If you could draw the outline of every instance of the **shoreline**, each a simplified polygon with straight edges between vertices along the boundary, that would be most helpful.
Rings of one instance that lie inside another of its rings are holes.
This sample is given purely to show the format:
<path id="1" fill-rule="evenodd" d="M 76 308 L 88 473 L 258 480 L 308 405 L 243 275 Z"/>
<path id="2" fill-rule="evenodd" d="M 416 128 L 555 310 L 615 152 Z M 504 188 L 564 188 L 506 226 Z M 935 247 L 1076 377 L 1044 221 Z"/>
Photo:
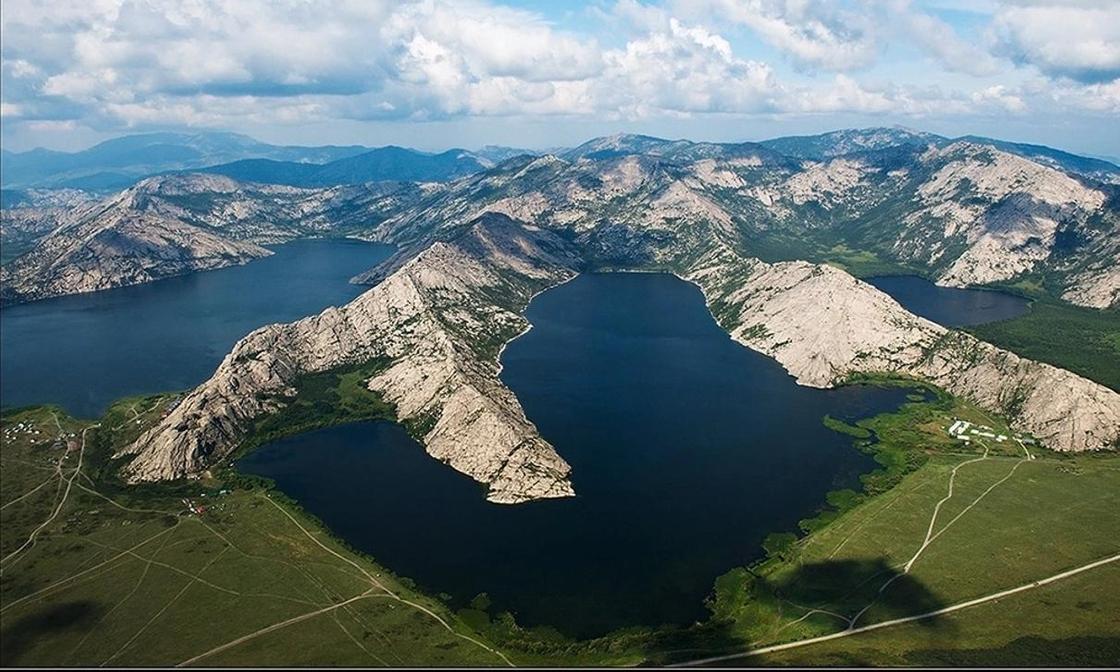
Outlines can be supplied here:
<path id="1" fill-rule="evenodd" d="M 533 326 L 525 314 L 532 302 L 537 296 L 570 282 L 584 274 L 581 272 L 576 272 L 570 277 L 565 279 L 560 282 L 541 289 L 533 293 L 526 302 L 525 307 L 519 314 L 526 321 L 527 325 L 524 329 L 501 345 L 495 358 L 497 368 L 495 372 L 495 377 L 500 379 L 500 375 L 504 368 L 501 358 L 508 345 L 531 331 Z"/>
<path id="2" fill-rule="evenodd" d="M 256 490 L 259 496 L 266 496 L 296 515 L 317 535 L 323 535 L 338 548 L 356 559 L 370 564 L 425 601 L 438 606 L 438 611 L 450 616 L 489 643 L 509 653 L 520 660 L 536 654 L 518 647 L 516 641 L 494 624 L 482 629 L 464 619 L 463 607 L 455 605 L 466 600 L 468 596 L 456 596 L 450 601 L 430 591 L 420 582 L 381 564 L 374 554 L 360 550 L 277 486 L 273 480 L 238 471 L 233 464 L 225 464 L 210 485 L 197 479 L 185 482 L 193 489 L 208 489 L 226 484 L 250 495 Z M 650 626 L 624 626 L 599 636 L 581 639 L 563 636 L 564 647 L 576 647 L 570 655 L 591 655 L 595 648 L 608 642 L 624 647 L 623 652 L 630 652 L 630 647 L 625 642 L 661 637 L 671 633 L 673 637 L 690 637 L 714 627 L 721 622 L 717 612 L 713 612 L 707 618 L 692 625 Z M 819 519 L 822 513 L 829 517 L 825 524 L 798 537 L 796 544 L 805 545 L 819 535 L 832 530 L 844 514 L 871 505 L 895 494 L 899 483 L 895 483 L 887 489 L 873 494 L 863 493 L 864 497 L 855 506 L 838 511 L 831 511 L 832 505 L 822 504 L 815 517 L 807 520 Z M 722 577 L 743 570 L 763 576 L 768 575 L 769 563 L 775 568 L 788 564 L 789 560 L 766 558 L 746 565 L 732 566 L 723 574 L 712 577 L 713 590 L 717 587 Z M 856 438 L 852 436 L 852 447 L 874 455 L 883 444 L 883 439 L 875 432 L 872 443 L 862 448 Z M 638 647 L 635 651 L 647 652 L 646 661 L 665 660 L 664 655 L 672 656 L 671 649 L 659 652 L 657 648 Z M 920 402 L 911 400 L 890 413 L 883 413 L 873 417 L 899 415 L 907 404 L 927 404 L 936 402 L 938 398 L 931 399 Z M 794 646 L 806 646 L 818 640 L 817 635 L 791 640 Z M 916 381 L 903 379 L 895 382 L 905 387 L 931 387 Z M 347 422 L 396 422 L 390 418 L 354 419 Z M 162 493 L 151 492 L 138 494 L 175 496 L 161 484 Z M 783 644 L 762 644 L 760 652 L 770 651 L 772 646 L 787 647 Z M 243 478 L 257 481 L 254 485 L 236 482 Z M 532 630 L 523 626 L 512 626 L 524 633 Z M 522 642 L 535 647 L 536 637 Z M 879 628 L 888 627 L 877 622 L 868 627 Z M 721 654 L 717 649 L 710 649 L 713 656 Z M 853 423 L 862 422 L 865 418 L 853 419 Z M 922 466 L 905 472 L 911 474 Z M 45 408 L 46 404 L 29 408 Z M 861 477 L 879 469 L 861 474 Z"/>

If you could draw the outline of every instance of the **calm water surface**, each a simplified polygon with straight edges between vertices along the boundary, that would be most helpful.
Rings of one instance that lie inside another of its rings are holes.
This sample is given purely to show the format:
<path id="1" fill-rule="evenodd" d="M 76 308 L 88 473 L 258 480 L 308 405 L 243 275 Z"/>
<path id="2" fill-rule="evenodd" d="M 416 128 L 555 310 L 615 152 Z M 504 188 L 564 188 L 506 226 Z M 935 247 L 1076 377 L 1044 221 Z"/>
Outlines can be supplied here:
<path id="1" fill-rule="evenodd" d="M 825 413 L 850 420 L 898 408 L 906 391 L 856 386 L 826 391 L 797 386 L 777 363 L 732 342 L 710 317 L 698 289 L 672 276 L 657 274 L 588 274 L 535 298 L 527 313 L 534 329 L 508 346 L 503 355 L 503 380 L 516 392 L 530 418 L 572 466 L 577 498 L 508 506 L 487 503 L 480 485 L 430 458 L 398 427 L 388 423 L 366 423 L 332 428 L 274 442 L 240 461 L 241 470 L 270 477 L 345 539 L 431 591 L 449 593 L 461 603 L 486 591 L 497 609 L 513 610 L 522 624 L 549 624 L 574 635 L 591 635 L 629 624 L 687 623 L 705 616 L 702 602 L 719 574 L 759 557 L 761 541 L 768 532 L 794 529 L 798 520 L 814 512 L 828 490 L 856 484 L 856 475 L 874 468 L 871 460 L 821 424 Z"/>
<path id="2" fill-rule="evenodd" d="M 765 534 L 790 529 L 819 506 L 827 490 L 856 484 L 856 475 L 874 467 L 870 459 L 820 423 L 825 414 L 852 420 L 899 407 L 906 392 L 857 386 L 827 391 L 798 387 L 777 363 L 735 344 L 714 324 L 697 289 L 671 276 L 654 274 L 588 274 L 536 298 L 526 314 L 535 327 L 504 350 L 502 379 L 516 392 L 528 415 L 573 467 L 577 498 L 506 507 L 487 503 L 481 486 L 430 458 L 398 425 L 364 422 L 291 437 L 266 446 L 241 461 L 243 470 L 271 477 L 340 535 L 430 591 L 450 593 L 459 604 L 488 591 L 496 609 L 511 609 L 523 624 L 551 624 L 570 634 L 588 635 L 631 624 L 685 623 L 705 616 L 702 602 L 717 575 L 757 557 Z M 6 406 L 51 402 L 81 416 L 95 417 L 119 396 L 193 387 L 207 377 L 236 340 L 265 323 L 293 320 L 348 301 L 364 290 L 347 280 L 391 254 L 388 247 L 351 241 L 323 240 L 291 242 L 276 249 L 277 255 L 242 266 L 138 286 L 11 307 L 0 311 L 0 401 Z M 1000 293 L 939 288 L 919 278 L 872 278 L 872 282 L 913 311 L 950 326 L 1005 319 L 1026 311 L 1026 301 Z"/>
<path id="3" fill-rule="evenodd" d="M 276 247 L 274 255 L 242 266 L 172 278 L 147 284 L 8 307 L 0 312 L 0 403 L 7 407 L 38 403 L 56 403 L 80 417 L 96 417 L 121 396 L 190 388 L 206 379 L 239 338 L 264 324 L 291 321 L 347 302 L 368 288 L 348 283 L 349 278 L 391 255 L 392 247 L 349 240 L 304 240 Z"/>
<path id="4" fill-rule="evenodd" d="M 955 327 L 975 325 L 1018 317 L 1029 310 L 1030 300 L 1003 292 L 983 290 L 940 287 L 918 276 L 878 276 L 865 280 L 891 296 L 909 311 L 947 327 Z"/>

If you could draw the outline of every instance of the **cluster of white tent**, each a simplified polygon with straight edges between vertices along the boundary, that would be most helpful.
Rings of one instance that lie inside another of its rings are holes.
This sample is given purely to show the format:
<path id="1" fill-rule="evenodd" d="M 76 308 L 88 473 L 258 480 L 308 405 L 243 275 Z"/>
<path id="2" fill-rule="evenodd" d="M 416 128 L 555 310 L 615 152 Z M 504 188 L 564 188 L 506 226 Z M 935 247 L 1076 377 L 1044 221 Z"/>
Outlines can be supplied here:
<path id="1" fill-rule="evenodd" d="M 966 443 L 970 442 L 973 436 L 993 439 L 997 442 L 1001 442 L 1006 441 L 1009 437 L 1003 434 L 995 434 L 992 428 L 985 425 L 974 426 L 971 422 L 957 419 L 949 428 L 948 433 L 952 436 L 961 440 Z"/>

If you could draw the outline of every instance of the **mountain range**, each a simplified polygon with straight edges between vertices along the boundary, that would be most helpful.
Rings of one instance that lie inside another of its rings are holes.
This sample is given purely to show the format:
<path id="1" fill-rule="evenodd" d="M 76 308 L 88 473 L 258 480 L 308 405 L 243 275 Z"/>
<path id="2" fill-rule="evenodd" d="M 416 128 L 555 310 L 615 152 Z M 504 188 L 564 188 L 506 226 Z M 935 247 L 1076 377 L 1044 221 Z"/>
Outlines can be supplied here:
<path id="1" fill-rule="evenodd" d="M 949 138 L 930 133 L 898 128 L 885 129 L 860 129 L 840 130 L 813 136 L 791 136 L 763 141 L 763 145 L 790 156 L 814 160 L 822 160 L 844 155 L 902 145 L 943 147 L 957 141 L 963 141 L 981 145 L 988 145 L 1005 152 L 1015 154 L 1055 168 L 1084 175 L 1105 181 L 1116 182 L 1118 174 L 1117 164 L 1108 160 L 1077 155 L 1041 145 L 1011 142 L 971 135 Z"/>
<path id="2" fill-rule="evenodd" d="M 1079 451 L 1115 446 L 1120 439 L 1120 393 L 1060 368 L 1031 360 L 918 317 L 851 273 L 877 268 L 914 272 L 951 286 L 1007 286 L 1106 311 L 1120 307 L 1120 185 L 1108 167 L 1050 152 L 965 139 L 953 141 L 897 129 L 868 129 L 757 143 L 711 143 L 617 134 L 543 156 L 514 153 L 495 165 L 460 170 L 462 154 L 433 156 L 424 167 L 445 170 L 445 181 L 384 180 L 324 186 L 297 186 L 246 179 L 283 167 L 254 160 L 237 178 L 212 170 L 158 174 L 102 200 L 64 191 L 30 192 L 5 214 L 4 231 L 23 231 L 31 249 L 3 266 L 3 301 L 14 302 L 119 286 L 250 260 L 270 252 L 262 246 L 312 236 L 346 236 L 396 244 L 396 255 L 353 280 L 373 286 L 351 303 L 290 324 L 266 326 L 241 340 L 210 379 L 122 453 L 133 454 L 125 475 L 136 482 L 194 475 L 230 454 L 256 418 L 285 406 L 300 376 L 358 362 L 381 363 L 369 382 L 433 456 L 487 485 L 490 500 L 506 503 L 573 495 L 568 466 L 536 429 L 498 376 L 500 348 L 528 326 L 522 314 L 532 296 L 583 271 L 612 269 L 669 271 L 699 286 L 715 319 L 738 342 L 778 361 L 802 384 L 826 388 L 865 374 L 907 375 L 925 380 L 1002 416 L 1056 450 Z M 407 150 L 389 149 L 370 161 L 363 153 L 285 175 L 292 181 L 335 180 L 364 171 L 415 170 Z"/>
<path id="3" fill-rule="evenodd" d="M 681 237 L 680 222 L 701 218 L 719 223 L 719 232 L 739 251 L 767 261 L 798 259 L 833 262 L 849 268 L 872 264 L 908 269 L 950 286 L 1011 285 L 1040 287 L 1071 302 L 1096 307 L 1116 306 L 1120 299 L 1116 262 L 1120 255 L 1118 186 L 971 141 L 919 145 L 906 136 L 902 142 L 814 161 L 794 159 L 765 145 L 696 143 L 627 135 L 597 139 L 557 156 L 515 158 L 485 172 L 446 185 L 421 202 L 387 219 L 372 235 L 397 239 L 420 236 L 430 227 L 452 227 L 486 211 L 502 212 L 518 220 L 580 234 L 587 231 L 619 237 L 601 246 L 599 263 L 610 265 L 618 247 L 628 240 Z"/>
<path id="4" fill-rule="evenodd" d="M 240 134 L 224 132 L 175 133 L 161 132 L 126 136 L 109 140 L 79 152 L 62 152 L 38 148 L 24 152 L 0 151 L 0 183 L 6 191 L 34 188 L 72 188 L 103 192 L 125 188 L 146 177 L 169 172 L 200 169 L 249 181 L 308 186 L 316 186 L 384 180 L 440 181 L 492 166 L 495 162 L 526 151 L 489 145 L 473 153 L 458 149 L 436 154 L 397 147 L 372 148 L 358 145 L 342 146 L 289 146 L 268 144 Z"/>
<path id="5" fill-rule="evenodd" d="M 391 180 L 400 181 L 431 182 L 445 181 L 482 171 L 493 164 L 487 160 L 463 150 L 450 150 L 437 154 L 427 154 L 400 147 L 390 146 L 368 151 L 322 164 L 264 159 L 247 159 L 199 169 L 199 172 L 218 174 L 244 181 L 304 187 L 317 187 Z"/>
<path id="6" fill-rule="evenodd" d="M 739 252 L 767 261 L 800 259 L 831 262 L 855 271 L 876 265 L 915 272 L 950 286 L 1014 286 L 1100 309 L 1120 304 L 1120 235 L 1120 186 L 1112 181 L 1118 176 L 1090 158 L 1077 162 L 1054 150 L 1039 158 L 973 140 L 952 140 L 896 129 L 870 129 L 756 143 L 720 144 L 627 135 L 599 138 L 553 155 L 517 154 L 488 169 L 472 156 L 455 151 L 420 157 L 402 148 L 384 148 L 318 165 L 248 159 L 199 171 L 150 177 L 94 206 L 60 207 L 58 194 L 67 193 L 72 203 L 82 195 L 48 190 L 5 211 L 4 236 L 29 248 L 41 237 L 40 248 L 6 264 L 4 300 L 15 301 L 132 283 L 140 277 L 161 277 L 158 255 L 140 264 L 149 270 L 143 276 L 106 274 L 91 285 L 64 282 L 71 246 L 58 240 L 94 241 L 111 236 L 103 255 L 144 257 L 149 244 L 131 246 L 119 227 L 142 216 L 147 229 L 195 227 L 202 233 L 260 245 L 311 235 L 346 235 L 414 246 L 487 212 L 500 212 L 517 220 L 579 236 L 592 236 L 593 263 L 609 266 L 619 258 L 633 264 L 632 251 L 651 239 L 678 240 L 661 253 L 677 255 L 688 242 L 681 223 L 697 219 L 715 222 L 720 235 Z M 411 175 L 413 179 L 367 181 L 362 176 Z M 416 174 L 439 175 L 444 181 L 417 180 Z M 1055 165 L 1060 160 L 1087 173 Z"/>
<path id="7" fill-rule="evenodd" d="M 565 158 L 602 157 L 610 151 L 642 152 L 644 146 L 654 153 L 674 144 L 659 138 L 637 135 L 620 135 L 597 139 L 575 148 L 562 148 L 545 151 L 490 145 L 475 150 L 451 149 L 436 154 L 395 146 L 287 146 L 264 143 L 242 134 L 223 132 L 174 133 L 164 132 L 119 137 L 78 152 L 62 152 L 38 148 L 23 152 L 0 151 L 0 185 L 5 191 L 5 202 L 20 195 L 12 191 L 39 188 L 72 188 L 101 193 L 125 188 L 146 177 L 170 172 L 201 171 L 225 175 L 239 180 L 309 187 L 387 180 L 444 181 L 484 170 L 515 156 L 551 153 Z M 739 145 L 759 145 L 793 160 L 823 160 L 865 151 L 904 146 L 944 146 L 960 140 L 992 147 L 1066 171 L 1108 182 L 1120 182 L 1120 169 L 1116 164 L 1099 158 L 1080 156 L 1048 147 L 972 136 L 953 138 L 900 128 L 842 130 L 811 136 L 790 136 Z M 626 147 L 612 149 L 608 145 L 621 140 Z M 682 145 L 713 145 L 679 140 Z"/>
<path id="8" fill-rule="evenodd" d="M 167 171 L 202 167 L 252 157 L 291 161 L 324 162 L 355 155 L 369 150 L 359 146 L 334 146 L 312 147 L 279 146 L 263 143 L 244 135 L 224 132 L 174 133 L 167 132 L 125 136 L 100 143 L 88 149 L 72 153 L 38 149 L 17 153 L 4 150 L 0 156 L 0 170 L 4 189 L 39 187 L 67 187 L 94 190 L 121 189 L 143 177 Z"/>

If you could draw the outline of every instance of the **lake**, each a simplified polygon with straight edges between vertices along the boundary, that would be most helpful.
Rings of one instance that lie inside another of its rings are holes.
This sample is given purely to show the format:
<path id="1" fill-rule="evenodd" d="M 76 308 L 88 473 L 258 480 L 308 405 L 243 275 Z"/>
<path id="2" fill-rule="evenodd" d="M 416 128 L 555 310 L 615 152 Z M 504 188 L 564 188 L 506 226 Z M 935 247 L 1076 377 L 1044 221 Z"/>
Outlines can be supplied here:
<path id="1" fill-rule="evenodd" d="M 718 575 L 760 557 L 762 539 L 770 532 L 795 530 L 798 520 L 814 513 L 830 489 L 858 485 L 857 475 L 875 468 L 872 460 L 851 446 L 851 439 L 822 426 L 825 413 L 848 421 L 895 409 L 904 402 L 907 390 L 854 386 L 829 391 L 801 387 L 776 363 L 735 343 L 714 323 L 697 288 L 669 274 L 587 274 L 535 298 L 526 313 L 534 328 L 504 349 L 502 375 L 543 435 L 572 466 L 576 498 L 507 506 L 485 502 L 483 487 L 432 459 L 398 426 L 382 422 L 347 425 L 286 438 L 259 449 L 239 462 L 240 470 L 269 477 L 348 542 L 434 593 L 448 593 L 459 606 L 485 591 L 497 610 L 511 610 L 523 625 L 549 624 L 570 635 L 591 636 L 625 625 L 693 622 L 706 617 L 703 601 Z"/>
<path id="2" fill-rule="evenodd" d="M 941 287 L 917 276 L 877 276 L 864 279 L 891 296 L 909 311 L 947 327 L 958 327 L 975 325 L 1015 318 L 1027 312 L 1031 306 L 1028 299 L 998 291 Z"/>
<path id="3" fill-rule="evenodd" d="M 733 343 L 709 316 L 698 289 L 670 275 L 586 274 L 533 300 L 526 314 L 535 328 L 505 348 L 502 378 L 517 394 L 530 418 L 572 466 L 577 498 L 508 506 L 488 504 L 481 486 L 430 458 L 400 427 L 390 423 L 362 423 L 317 431 L 275 442 L 240 461 L 241 469 L 270 477 L 343 538 L 434 593 L 447 593 L 460 606 L 482 591 L 490 594 L 495 610 L 510 609 L 524 625 L 551 624 L 572 635 L 591 635 L 631 624 L 687 623 L 706 616 L 702 602 L 717 575 L 760 556 L 760 543 L 768 532 L 791 530 L 822 503 L 827 490 L 857 485 L 857 475 L 874 467 L 870 459 L 820 423 L 826 413 L 849 421 L 899 407 L 905 391 L 861 387 L 825 391 L 798 387 L 777 363 Z M 144 285 L 14 306 L 0 310 L 0 397 L 5 406 L 53 402 L 80 416 L 95 417 L 120 396 L 190 388 L 206 379 L 238 338 L 266 323 L 290 321 L 351 300 L 366 288 L 349 284 L 349 278 L 388 257 L 393 248 L 348 240 L 308 240 L 278 246 L 274 256 L 237 267 L 174 278 Z M 919 278 L 875 278 L 871 281 L 912 310 L 948 325 L 1009 318 L 1027 302 L 995 292 L 938 288 Z"/>
<path id="4" fill-rule="evenodd" d="M 348 279 L 391 255 L 393 247 L 351 240 L 299 240 L 273 248 L 276 254 L 244 265 L 161 280 L 152 283 L 13 306 L 0 310 L 0 402 L 6 407 L 53 402 L 80 417 L 97 417 L 116 399 L 128 395 L 186 389 L 205 381 L 238 339 L 264 324 L 291 321 L 349 301 L 368 288 L 350 284 Z"/>

